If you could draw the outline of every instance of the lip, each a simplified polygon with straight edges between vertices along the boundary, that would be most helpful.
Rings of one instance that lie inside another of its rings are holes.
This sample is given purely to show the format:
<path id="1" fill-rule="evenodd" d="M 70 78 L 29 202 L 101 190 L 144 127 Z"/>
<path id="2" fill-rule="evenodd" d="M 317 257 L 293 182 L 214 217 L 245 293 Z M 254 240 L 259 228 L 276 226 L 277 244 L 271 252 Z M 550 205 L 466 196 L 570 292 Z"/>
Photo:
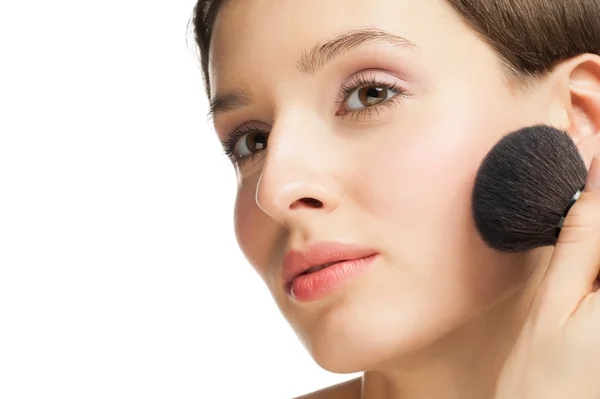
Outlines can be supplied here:
<path id="1" fill-rule="evenodd" d="M 369 270 L 380 254 L 373 254 L 373 255 L 352 260 L 344 261 L 332 265 L 318 271 L 307 274 L 301 274 L 285 287 L 286 293 L 297 301 L 304 302 L 316 301 L 329 295 L 336 291 L 349 281 Z"/>
<path id="2" fill-rule="evenodd" d="M 286 284 L 290 284 L 295 279 L 310 268 L 332 262 L 349 261 L 368 257 L 377 254 L 377 251 L 371 248 L 355 244 L 349 244 L 333 242 L 322 242 L 311 245 L 305 250 L 300 251 L 296 250 L 289 251 L 284 257 L 283 266 L 283 279 Z"/>

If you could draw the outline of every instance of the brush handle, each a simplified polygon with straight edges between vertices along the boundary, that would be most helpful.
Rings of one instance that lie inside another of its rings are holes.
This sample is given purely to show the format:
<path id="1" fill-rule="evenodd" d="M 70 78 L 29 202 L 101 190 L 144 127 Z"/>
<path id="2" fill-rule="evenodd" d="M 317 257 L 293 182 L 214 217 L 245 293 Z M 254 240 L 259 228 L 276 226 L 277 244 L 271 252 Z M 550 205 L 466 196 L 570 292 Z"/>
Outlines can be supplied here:
<path id="1" fill-rule="evenodd" d="M 560 233 L 567 215 L 571 208 L 579 198 L 585 189 L 586 184 L 584 183 L 583 185 L 573 197 L 570 201 L 570 202 L 563 214 L 557 226 L 557 229 L 555 235 L 555 239 L 558 239 Z"/>

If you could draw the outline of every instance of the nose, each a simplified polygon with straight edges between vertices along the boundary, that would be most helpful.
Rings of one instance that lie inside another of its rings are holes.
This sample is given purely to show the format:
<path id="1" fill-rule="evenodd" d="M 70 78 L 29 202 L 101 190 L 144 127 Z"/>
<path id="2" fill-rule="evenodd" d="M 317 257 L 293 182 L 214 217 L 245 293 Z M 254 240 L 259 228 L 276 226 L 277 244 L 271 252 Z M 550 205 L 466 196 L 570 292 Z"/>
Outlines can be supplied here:
<path id="1" fill-rule="evenodd" d="M 283 124 L 273 126 L 269 137 L 265 162 L 256 192 L 256 202 L 261 209 L 274 220 L 285 226 L 300 226 L 315 218 L 321 218 L 337 209 L 342 199 L 340 180 L 336 173 L 336 165 L 340 165 L 334 154 L 339 151 L 327 137 L 327 135 L 314 129 L 301 128 L 297 122 L 293 125 L 289 123 L 285 129 Z"/>

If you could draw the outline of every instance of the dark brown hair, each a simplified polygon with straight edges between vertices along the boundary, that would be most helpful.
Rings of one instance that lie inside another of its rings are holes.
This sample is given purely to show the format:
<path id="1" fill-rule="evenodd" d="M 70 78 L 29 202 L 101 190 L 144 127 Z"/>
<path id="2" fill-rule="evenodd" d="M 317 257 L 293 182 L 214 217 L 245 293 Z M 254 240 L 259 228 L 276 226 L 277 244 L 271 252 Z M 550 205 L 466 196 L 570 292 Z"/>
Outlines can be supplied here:
<path id="1" fill-rule="evenodd" d="M 510 81 L 525 84 L 538 77 L 553 71 L 557 64 L 562 61 L 584 53 L 600 54 L 600 0 L 444 0 L 455 10 L 465 23 L 484 39 L 498 55 L 505 68 L 507 77 Z M 198 0 L 192 15 L 195 41 L 199 49 L 205 87 L 209 98 L 211 94 L 208 69 L 210 45 L 213 26 L 220 8 L 226 0 Z"/>

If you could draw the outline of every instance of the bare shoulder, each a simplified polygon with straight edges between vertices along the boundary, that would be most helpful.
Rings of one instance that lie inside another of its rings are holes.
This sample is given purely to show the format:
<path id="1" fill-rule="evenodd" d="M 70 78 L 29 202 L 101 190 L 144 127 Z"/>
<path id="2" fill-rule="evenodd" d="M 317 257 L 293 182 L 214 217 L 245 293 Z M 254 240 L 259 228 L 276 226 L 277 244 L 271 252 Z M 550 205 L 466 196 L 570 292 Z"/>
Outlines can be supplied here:
<path id="1" fill-rule="evenodd" d="M 354 379 L 319 390 L 293 399 L 360 399 L 361 393 L 361 377 Z"/>

